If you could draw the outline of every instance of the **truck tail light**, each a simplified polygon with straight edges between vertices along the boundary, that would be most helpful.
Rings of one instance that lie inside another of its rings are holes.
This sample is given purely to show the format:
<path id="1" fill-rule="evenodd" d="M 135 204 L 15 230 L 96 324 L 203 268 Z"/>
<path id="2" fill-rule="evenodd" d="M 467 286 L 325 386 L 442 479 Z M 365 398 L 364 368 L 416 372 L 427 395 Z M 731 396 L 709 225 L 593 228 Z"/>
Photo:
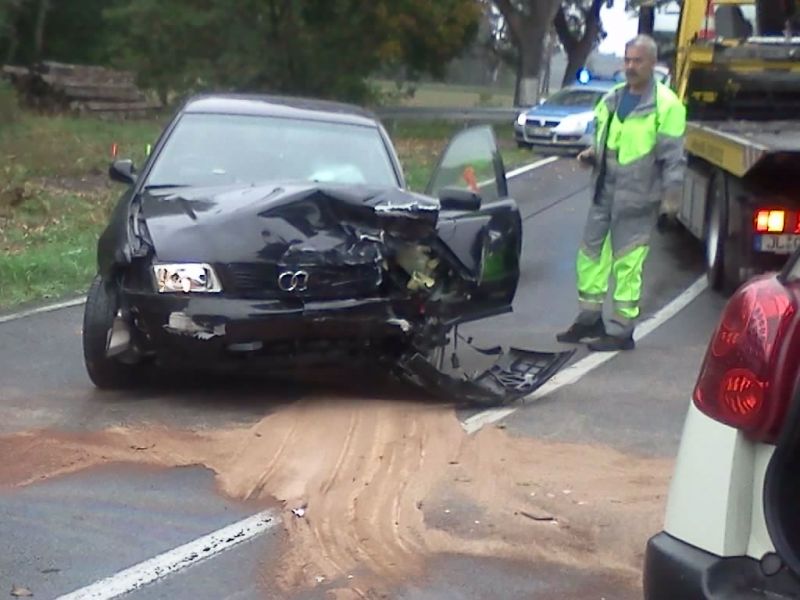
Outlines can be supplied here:
<path id="1" fill-rule="evenodd" d="M 703 412 L 714 419 L 743 431 L 757 441 L 772 442 L 776 439 L 790 401 L 793 379 L 784 367 L 788 350 L 782 347 L 797 310 L 797 302 L 791 290 L 784 286 L 776 276 L 770 276 L 754 280 L 739 289 L 727 304 L 710 343 L 694 392 L 694 403 Z M 788 366 L 797 369 L 792 361 Z"/>
<path id="2" fill-rule="evenodd" d="M 782 233 L 785 231 L 787 222 L 787 213 L 783 210 L 770 210 L 762 209 L 755 212 L 755 230 L 759 233 Z"/>

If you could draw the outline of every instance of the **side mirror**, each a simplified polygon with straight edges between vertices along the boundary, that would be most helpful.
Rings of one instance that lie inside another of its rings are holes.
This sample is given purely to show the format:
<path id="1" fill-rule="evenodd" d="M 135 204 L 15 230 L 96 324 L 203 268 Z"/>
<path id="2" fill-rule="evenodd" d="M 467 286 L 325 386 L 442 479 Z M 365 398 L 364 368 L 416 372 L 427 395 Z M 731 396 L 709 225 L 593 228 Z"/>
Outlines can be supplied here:
<path id="1" fill-rule="evenodd" d="M 132 185 L 136 180 L 136 173 L 133 161 L 129 159 L 113 161 L 109 168 L 109 177 L 114 181 L 128 185 Z"/>
<path id="2" fill-rule="evenodd" d="M 465 211 L 476 211 L 480 209 L 481 205 L 481 197 L 476 193 L 472 191 L 453 187 L 445 187 L 439 193 L 440 206 L 442 210 Z"/>

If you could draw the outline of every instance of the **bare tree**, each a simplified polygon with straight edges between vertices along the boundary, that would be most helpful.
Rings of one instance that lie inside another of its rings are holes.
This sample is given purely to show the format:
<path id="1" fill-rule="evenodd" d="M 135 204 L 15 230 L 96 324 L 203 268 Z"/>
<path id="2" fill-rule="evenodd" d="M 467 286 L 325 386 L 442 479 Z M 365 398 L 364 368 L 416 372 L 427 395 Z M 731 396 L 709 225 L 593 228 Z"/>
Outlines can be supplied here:
<path id="1" fill-rule="evenodd" d="M 567 55 L 568 60 L 562 84 L 566 85 L 575 81 L 578 72 L 585 64 L 587 59 L 592 51 L 601 40 L 603 33 L 600 12 L 604 0 L 565 0 L 559 7 L 555 16 L 554 25 L 560 41 Z"/>
<path id="2" fill-rule="evenodd" d="M 538 101 L 540 89 L 540 74 L 543 62 L 545 37 L 559 7 L 559 0 L 493 0 L 494 4 L 502 14 L 512 42 L 518 52 L 517 65 L 517 80 L 515 92 L 515 104 L 519 106 L 531 106 Z"/>

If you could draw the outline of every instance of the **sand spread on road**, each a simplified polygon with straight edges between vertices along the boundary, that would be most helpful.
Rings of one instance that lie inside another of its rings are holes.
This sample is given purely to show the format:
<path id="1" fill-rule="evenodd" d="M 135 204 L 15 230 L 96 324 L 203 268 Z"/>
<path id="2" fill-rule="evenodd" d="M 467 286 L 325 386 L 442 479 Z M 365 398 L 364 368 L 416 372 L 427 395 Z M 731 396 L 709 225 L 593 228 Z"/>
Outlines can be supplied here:
<path id="1" fill-rule="evenodd" d="M 557 562 L 613 572 L 631 583 L 638 581 L 646 539 L 660 528 L 671 460 L 632 457 L 603 446 L 546 442 L 512 435 L 494 426 L 468 437 L 450 407 L 432 404 L 328 397 L 303 400 L 280 409 L 249 428 L 186 432 L 156 426 L 110 429 L 89 434 L 38 430 L 0 437 L 0 486 L 21 486 L 111 462 L 133 462 L 166 467 L 202 464 L 216 473 L 219 491 L 233 498 L 280 503 L 288 541 L 282 559 L 264 575 L 287 590 L 341 581 L 357 590 L 355 582 L 377 581 L 386 586 L 424 572 L 426 557 L 439 553 Z M 302 518 L 291 510 L 305 507 Z"/>

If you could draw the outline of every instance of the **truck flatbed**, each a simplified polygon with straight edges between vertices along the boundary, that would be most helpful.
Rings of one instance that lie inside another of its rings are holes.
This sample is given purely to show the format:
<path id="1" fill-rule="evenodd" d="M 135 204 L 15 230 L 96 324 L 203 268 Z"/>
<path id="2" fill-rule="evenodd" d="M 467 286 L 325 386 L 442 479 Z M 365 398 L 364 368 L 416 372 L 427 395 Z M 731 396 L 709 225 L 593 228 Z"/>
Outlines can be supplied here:
<path id="1" fill-rule="evenodd" d="M 800 121 L 690 121 L 687 125 L 686 147 L 689 152 L 727 170 L 742 178 L 765 154 L 783 152 L 800 152 Z"/>

